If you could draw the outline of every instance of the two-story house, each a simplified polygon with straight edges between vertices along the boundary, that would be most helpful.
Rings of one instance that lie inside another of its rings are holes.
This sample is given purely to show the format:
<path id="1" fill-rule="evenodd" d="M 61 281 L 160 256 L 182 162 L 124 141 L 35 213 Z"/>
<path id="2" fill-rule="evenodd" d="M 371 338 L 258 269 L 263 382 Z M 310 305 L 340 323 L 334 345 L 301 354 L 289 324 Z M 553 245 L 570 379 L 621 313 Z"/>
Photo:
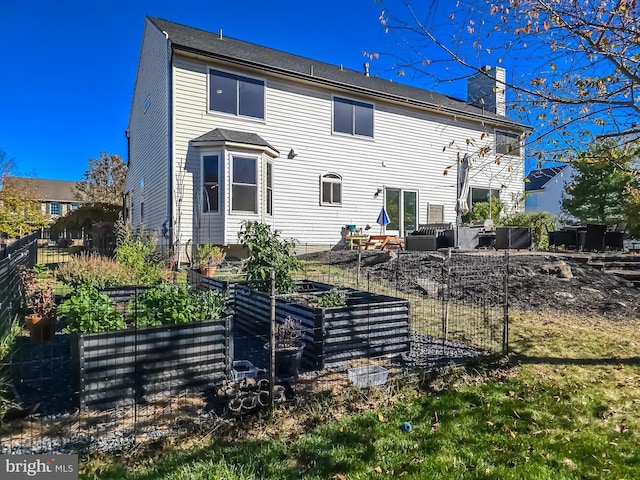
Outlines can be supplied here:
<path id="1" fill-rule="evenodd" d="M 132 226 L 162 232 L 164 237 L 183 244 L 238 244 L 237 234 L 246 219 L 267 222 L 284 236 L 308 245 L 338 245 L 345 225 L 374 226 L 383 205 L 391 218 L 385 230 L 403 235 L 414 230 L 419 223 L 456 221 L 457 166 L 467 154 L 472 160 L 469 184 L 475 198 L 498 196 L 510 208 L 523 192 L 524 179 L 522 136 L 527 128 L 505 117 L 504 69 L 488 68 L 468 81 L 469 97 L 466 101 L 375 77 L 337 65 L 333 65 L 163 20 L 147 17 L 145 25 L 128 127 L 129 164 L 124 203 Z"/>
<path id="2" fill-rule="evenodd" d="M 65 215 L 77 209 L 82 204 L 75 197 L 75 188 L 78 182 L 62 180 L 54 180 L 23 177 L 7 176 L 4 180 L 6 187 L 18 191 L 27 193 L 30 198 L 32 198 L 38 202 L 38 208 L 53 222 L 60 217 Z"/>

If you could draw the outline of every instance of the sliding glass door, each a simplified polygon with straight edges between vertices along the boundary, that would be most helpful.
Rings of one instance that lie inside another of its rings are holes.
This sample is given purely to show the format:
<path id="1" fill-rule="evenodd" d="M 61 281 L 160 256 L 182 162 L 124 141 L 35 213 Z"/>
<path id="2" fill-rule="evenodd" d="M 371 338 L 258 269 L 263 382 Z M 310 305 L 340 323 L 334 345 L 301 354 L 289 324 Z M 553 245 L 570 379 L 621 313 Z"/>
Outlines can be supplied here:
<path id="1" fill-rule="evenodd" d="M 386 228 L 386 232 L 390 234 L 396 234 L 402 236 L 417 229 L 418 211 L 417 191 L 406 190 L 395 188 L 385 188 L 385 207 L 390 221 Z"/>

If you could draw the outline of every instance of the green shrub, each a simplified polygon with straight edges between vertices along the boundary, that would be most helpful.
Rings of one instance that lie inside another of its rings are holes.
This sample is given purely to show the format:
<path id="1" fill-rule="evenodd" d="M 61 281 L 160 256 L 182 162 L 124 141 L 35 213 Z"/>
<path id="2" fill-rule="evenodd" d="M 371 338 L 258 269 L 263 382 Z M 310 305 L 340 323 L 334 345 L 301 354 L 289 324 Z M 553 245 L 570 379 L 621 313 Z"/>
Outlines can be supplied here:
<path id="1" fill-rule="evenodd" d="M 90 286 L 99 289 L 111 286 L 119 286 L 136 284 L 136 276 L 130 268 L 120 263 L 106 257 L 94 254 L 82 254 L 71 258 L 66 262 L 61 264 L 58 270 L 58 278 L 64 283 L 74 289 L 84 286 Z"/>
<path id="2" fill-rule="evenodd" d="M 502 224 L 506 226 L 513 226 L 530 227 L 532 230 L 532 240 L 534 248 L 539 249 L 547 249 L 549 245 L 547 233 L 554 230 L 557 220 L 556 216 L 548 212 L 518 212 L 504 217 Z"/>
<path id="3" fill-rule="evenodd" d="M 121 330 L 126 328 L 123 316 L 117 311 L 115 303 L 106 295 L 101 293 L 94 287 L 87 285 L 83 285 L 73 293 L 71 297 L 65 300 L 58 306 L 57 311 L 59 316 L 66 319 L 67 324 L 65 328 L 65 332 L 94 333 Z"/>
<path id="4" fill-rule="evenodd" d="M 194 321 L 219 318 L 225 314 L 224 295 L 211 291 L 199 291 L 191 289 L 185 285 L 169 283 L 160 283 L 146 290 L 138 299 L 136 312 L 139 326 L 150 326 L 188 323 Z"/>
<path id="5" fill-rule="evenodd" d="M 478 202 L 474 203 L 470 211 L 462 217 L 462 220 L 467 223 L 477 220 L 492 219 L 495 225 L 497 226 L 501 225 L 501 214 L 504 209 L 504 204 L 497 198 L 492 198 L 491 203 L 487 202 Z"/>
<path id="6" fill-rule="evenodd" d="M 266 281 L 259 289 L 267 291 L 271 288 L 267 282 L 270 278 L 271 270 L 275 271 L 276 292 L 281 293 L 292 293 L 296 291 L 296 284 L 292 273 L 300 268 L 300 263 L 294 255 L 295 241 L 281 239 L 277 230 L 272 230 L 269 225 L 255 221 L 246 221 L 238 234 L 240 242 L 248 251 L 248 257 L 245 261 L 243 267 L 248 280 Z"/>
<path id="7" fill-rule="evenodd" d="M 116 240 L 115 259 L 120 263 L 124 265 L 134 272 L 136 279 L 135 284 L 144 285 L 152 285 L 161 282 L 162 278 L 163 261 L 159 252 L 156 247 L 156 242 L 154 238 L 141 232 L 133 232 L 128 225 L 121 221 L 116 223 Z"/>

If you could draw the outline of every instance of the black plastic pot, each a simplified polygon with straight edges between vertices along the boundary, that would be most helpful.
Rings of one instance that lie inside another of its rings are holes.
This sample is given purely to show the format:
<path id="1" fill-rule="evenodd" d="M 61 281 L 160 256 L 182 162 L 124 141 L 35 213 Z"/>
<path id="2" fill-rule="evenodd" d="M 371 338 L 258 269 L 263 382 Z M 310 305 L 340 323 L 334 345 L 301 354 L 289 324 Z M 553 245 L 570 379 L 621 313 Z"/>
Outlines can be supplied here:
<path id="1" fill-rule="evenodd" d="M 301 346 L 284 349 L 277 349 L 275 353 L 275 374 L 278 381 L 288 381 L 296 379 L 299 375 L 299 371 L 302 359 L 303 349 L 304 351 L 304 345 L 299 345 Z"/>

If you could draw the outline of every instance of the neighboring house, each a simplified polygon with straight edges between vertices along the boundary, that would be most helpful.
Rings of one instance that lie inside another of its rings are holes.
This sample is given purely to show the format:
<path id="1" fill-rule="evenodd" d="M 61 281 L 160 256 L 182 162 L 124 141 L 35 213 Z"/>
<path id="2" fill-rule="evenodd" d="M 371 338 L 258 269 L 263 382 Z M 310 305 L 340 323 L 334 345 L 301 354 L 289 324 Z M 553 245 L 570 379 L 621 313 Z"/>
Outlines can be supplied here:
<path id="1" fill-rule="evenodd" d="M 378 78 L 336 66 L 159 19 L 147 17 L 145 26 L 127 133 L 129 142 L 129 161 L 125 197 L 126 214 L 132 226 L 162 232 L 164 237 L 185 244 L 238 244 L 237 234 L 246 219 L 268 222 L 286 238 L 294 238 L 303 244 L 337 245 L 344 225 L 371 226 L 377 234 L 376 220 L 383 204 L 392 220 L 385 230 L 403 235 L 428 222 L 456 221 L 456 164 L 467 154 L 474 158 L 470 184 L 476 196 L 494 191 L 510 209 L 522 195 L 524 172 L 522 134 L 529 128 L 505 118 L 504 69 L 487 69 L 469 80 L 469 102 Z"/>
<path id="2" fill-rule="evenodd" d="M 567 165 L 533 170 L 528 175 L 525 184 L 525 211 L 529 212 L 540 211 L 549 212 L 559 217 L 561 213 L 562 197 L 567 185 L 571 181 L 572 173 L 572 169 Z"/>
<path id="3" fill-rule="evenodd" d="M 78 182 L 59 180 L 52 180 L 33 178 L 8 176 L 3 180 L 7 188 L 11 188 L 17 191 L 26 192 L 33 198 L 38 201 L 41 211 L 50 218 L 52 223 L 58 218 L 78 208 L 82 204 L 75 197 L 75 187 Z"/>

